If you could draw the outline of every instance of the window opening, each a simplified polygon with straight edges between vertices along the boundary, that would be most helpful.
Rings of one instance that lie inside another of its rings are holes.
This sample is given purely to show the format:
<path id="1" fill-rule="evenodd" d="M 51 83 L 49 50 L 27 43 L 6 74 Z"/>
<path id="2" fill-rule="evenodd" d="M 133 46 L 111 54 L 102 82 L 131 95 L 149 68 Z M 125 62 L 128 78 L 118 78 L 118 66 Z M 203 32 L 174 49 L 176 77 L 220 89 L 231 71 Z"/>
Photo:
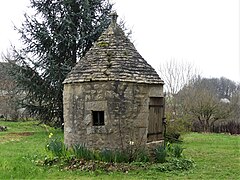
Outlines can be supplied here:
<path id="1" fill-rule="evenodd" d="M 103 126 L 104 124 L 104 111 L 92 111 L 93 122 L 93 126 Z"/>

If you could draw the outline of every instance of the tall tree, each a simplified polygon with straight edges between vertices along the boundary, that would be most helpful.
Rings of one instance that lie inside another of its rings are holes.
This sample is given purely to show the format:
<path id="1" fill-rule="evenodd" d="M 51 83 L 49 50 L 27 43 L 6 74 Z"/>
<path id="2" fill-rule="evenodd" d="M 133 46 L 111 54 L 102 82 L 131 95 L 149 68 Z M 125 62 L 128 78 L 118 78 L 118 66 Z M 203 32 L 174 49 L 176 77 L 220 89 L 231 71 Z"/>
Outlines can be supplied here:
<path id="1" fill-rule="evenodd" d="M 14 48 L 12 50 L 12 65 L 11 74 L 16 80 L 18 87 L 27 93 L 23 101 L 25 106 L 31 112 L 37 115 L 44 122 L 56 126 L 60 126 L 63 122 L 63 85 L 62 83 L 68 73 L 80 58 L 87 52 L 94 42 L 108 25 L 110 21 L 108 17 L 112 7 L 108 0 L 30 0 L 31 7 L 36 13 L 32 16 L 25 14 L 25 20 L 20 28 L 15 28 L 21 35 L 21 39 L 23 43 L 23 47 L 19 50 Z"/>
<path id="2" fill-rule="evenodd" d="M 198 86 L 200 87 L 198 88 L 203 88 L 203 87 L 207 88 L 211 91 L 216 94 L 218 98 L 222 99 L 226 98 L 226 99 L 230 100 L 233 95 L 237 93 L 238 90 L 239 92 L 239 85 L 233 81 L 224 77 L 220 77 L 222 78 L 200 78 L 196 79 L 195 85 Z"/>
<path id="3" fill-rule="evenodd" d="M 179 62 L 173 59 L 169 61 L 161 64 L 160 65 L 158 71 L 160 75 L 160 76 L 164 81 L 165 85 L 164 87 L 167 94 L 173 95 L 177 94 L 179 90 L 180 90 L 192 80 L 200 75 L 196 67 L 192 64 L 188 62 Z"/>
<path id="4" fill-rule="evenodd" d="M 192 64 L 188 62 L 180 62 L 173 59 L 169 61 L 161 64 L 160 65 L 158 71 L 160 75 L 160 76 L 164 81 L 164 86 L 166 94 L 165 98 L 166 100 L 166 107 L 165 111 L 166 111 L 167 120 L 177 120 L 179 112 L 178 113 L 178 108 L 176 96 L 179 91 L 193 80 L 199 75 L 197 68 Z"/>
<path id="5" fill-rule="evenodd" d="M 225 121 L 228 119 L 237 118 L 237 114 L 239 106 L 238 104 L 239 100 L 239 92 L 237 84 L 232 81 L 225 78 L 213 78 L 209 79 L 205 78 L 200 78 L 200 77 L 186 86 L 178 93 L 177 97 L 178 107 L 180 111 L 186 114 L 190 115 L 191 120 L 199 122 L 200 129 L 205 132 L 210 132 L 210 129 L 214 126 L 215 122 Z"/>

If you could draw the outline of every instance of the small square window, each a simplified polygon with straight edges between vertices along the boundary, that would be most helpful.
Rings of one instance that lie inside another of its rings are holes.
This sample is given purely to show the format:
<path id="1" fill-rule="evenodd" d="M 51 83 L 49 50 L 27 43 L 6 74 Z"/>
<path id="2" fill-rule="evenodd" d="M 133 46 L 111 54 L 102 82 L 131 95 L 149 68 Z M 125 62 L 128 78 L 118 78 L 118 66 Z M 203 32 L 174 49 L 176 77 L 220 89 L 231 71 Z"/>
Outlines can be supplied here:
<path id="1" fill-rule="evenodd" d="M 92 111 L 93 122 L 93 126 L 103 126 L 104 124 L 104 111 Z"/>

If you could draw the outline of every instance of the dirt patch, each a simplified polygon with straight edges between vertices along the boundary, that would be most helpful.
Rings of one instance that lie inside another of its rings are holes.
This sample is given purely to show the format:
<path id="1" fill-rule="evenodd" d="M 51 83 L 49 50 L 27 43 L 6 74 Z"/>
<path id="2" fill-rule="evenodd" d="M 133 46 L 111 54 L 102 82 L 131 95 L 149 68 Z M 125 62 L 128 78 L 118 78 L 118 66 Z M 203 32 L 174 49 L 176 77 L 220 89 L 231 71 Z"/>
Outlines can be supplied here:
<path id="1" fill-rule="evenodd" d="M 34 134 L 33 132 L 12 132 L 7 134 L 6 134 L 2 136 L 0 136 L 0 143 L 3 143 L 11 141 L 21 141 L 19 140 L 23 137 L 30 136 Z"/>
<path id="2" fill-rule="evenodd" d="M 12 135 L 21 136 L 30 136 L 34 134 L 33 132 L 11 132 L 13 133 L 9 133 L 8 135 Z"/>

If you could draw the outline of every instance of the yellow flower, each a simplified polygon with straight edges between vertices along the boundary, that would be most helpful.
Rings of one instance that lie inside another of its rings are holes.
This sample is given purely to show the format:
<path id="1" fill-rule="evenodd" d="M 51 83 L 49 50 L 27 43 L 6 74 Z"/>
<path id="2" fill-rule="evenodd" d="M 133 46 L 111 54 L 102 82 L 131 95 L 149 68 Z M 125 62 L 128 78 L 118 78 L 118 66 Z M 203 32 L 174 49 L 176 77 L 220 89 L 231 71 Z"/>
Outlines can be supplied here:
<path id="1" fill-rule="evenodd" d="M 53 133 L 50 133 L 49 136 L 50 139 L 53 135 Z"/>

